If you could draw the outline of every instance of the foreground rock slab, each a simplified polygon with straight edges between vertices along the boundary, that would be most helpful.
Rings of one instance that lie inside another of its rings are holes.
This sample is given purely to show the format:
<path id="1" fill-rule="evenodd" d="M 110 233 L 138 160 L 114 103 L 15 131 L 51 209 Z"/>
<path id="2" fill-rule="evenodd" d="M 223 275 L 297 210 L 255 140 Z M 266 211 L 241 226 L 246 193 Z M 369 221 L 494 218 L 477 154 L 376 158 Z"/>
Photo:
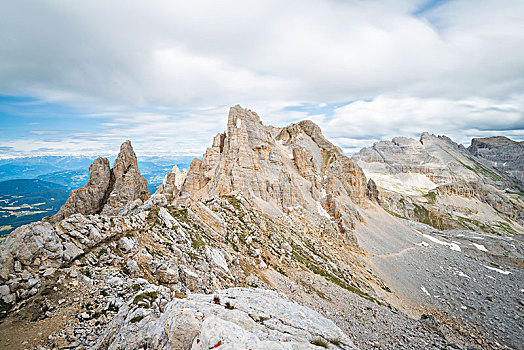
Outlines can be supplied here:
<path id="1" fill-rule="evenodd" d="M 105 335 L 94 349 L 138 349 L 145 348 L 166 349 L 285 349 L 318 349 L 317 342 L 332 348 L 357 349 L 352 342 L 334 322 L 325 318 L 313 310 L 290 301 L 282 294 L 272 291 L 260 289 L 234 288 L 217 291 L 213 295 L 193 294 L 186 298 L 174 299 L 166 305 L 163 312 L 156 312 L 145 309 L 131 303 L 122 308 L 108 328 Z"/>

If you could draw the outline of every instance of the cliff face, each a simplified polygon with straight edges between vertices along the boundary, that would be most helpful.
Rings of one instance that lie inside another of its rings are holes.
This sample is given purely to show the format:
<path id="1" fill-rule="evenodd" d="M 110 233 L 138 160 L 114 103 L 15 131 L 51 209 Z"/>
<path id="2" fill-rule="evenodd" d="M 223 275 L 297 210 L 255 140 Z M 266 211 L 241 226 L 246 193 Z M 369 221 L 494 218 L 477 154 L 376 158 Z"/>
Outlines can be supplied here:
<path id="1" fill-rule="evenodd" d="M 364 204 L 368 192 L 366 178 L 363 172 L 357 164 L 344 155 L 342 151 L 324 138 L 319 127 L 310 121 L 305 121 L 282 128 L 277 128 L 263 125 L 256 113 L 238 106 L 230 108 L 226 132 L 216 135 L 211 147 L 207 149 L 201 160 L 195 158 L 178 194 L 173 196 L 177 204 L 186 204 L 191 201 L 208 199 L 217 196 L 240 192 L 257 208 L 269 214 L 287 213 L 297 208 L 302 208 L 306 212 L 336 220 L 340 229 L 350 237 L 350 231 L 360 218 L 354 204 Z"/>
<path id="2" fill-rule="evenodd" d="M 517 142 L 502 136 L 496 137 L 476 138 L 472 139 L 471 144 L 468 148 L 469 152 L 474 155 L 490 162 L 490 164 L 496 168 L 513 176 L 519 182 L 521 190 L 524 190 L 524 142 Z"/>
<path id="3" fill-rule="evenodd" d="M 360 151 L 353 158 L 364 170 L 367 176 L 374 180 L 379 188 L 381 202 L 385 208 L 400 216 L 417 220 L 441 229 L 446 228 L 466 228 L 503 234 L 519 231 L 524 219 L 523 212 L 524 204 L 520 195 L 512 195 L 513 191 L 518 191 L 519 184 L 510 175 L 490 165 L 491 163 L 470 153 L 479 153 L 481 149 L 486 149 L 488 142 L 474 141 L 470 151 L 445 136 L 437 136 L 423 133 L 419 140 L 401 137 L 395 138 L 391 141 L 382 141 Z M 507 140 L 490 141 L 500 147 L 514 146 L 514 142 Z M 508 219 L 513 222 L 508 228 L 505 223 Z M 515 160 L 522 156 L 522 152 L 516 154 Z"/>

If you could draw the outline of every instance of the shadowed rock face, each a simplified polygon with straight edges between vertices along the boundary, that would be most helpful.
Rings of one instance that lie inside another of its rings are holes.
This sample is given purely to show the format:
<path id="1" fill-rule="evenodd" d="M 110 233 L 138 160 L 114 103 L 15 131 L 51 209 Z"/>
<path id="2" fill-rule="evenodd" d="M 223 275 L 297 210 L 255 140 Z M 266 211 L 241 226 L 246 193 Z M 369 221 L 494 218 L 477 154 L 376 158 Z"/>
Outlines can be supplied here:
<path id="1" fill-rule="evenodd" d="M 471 144 L 468 148 L 469 152 L 476 156 L 487 160 L 495 167 L 510 174 L 520 182 L 521 188 L 524 188 L 524 142 L 517 142 L 502 136 L 497 137 L 477 138 L 472 139 Z"/>
<path id="2" fill-rule="evenodd" d="M 106 214 L 114 214 L 119 209 L 132 202 L 138 199 L 142 201 L 147 200 L 150 196 L 148 190 L 147 180 L 140 174 L 137 163 L 137 159 L 130 141 L 126 141 L 121 146 L 119 154 L 111 170 L 108 158 L 97 158 L 89 168 L 89 179 L 85 186 L 76 190 L 72 191 L 69 197 L 58 213 L 49 218 L 52 221 L 58 221 L 77 213 L 85 215 L 97 214 L 103 212 Z"/>

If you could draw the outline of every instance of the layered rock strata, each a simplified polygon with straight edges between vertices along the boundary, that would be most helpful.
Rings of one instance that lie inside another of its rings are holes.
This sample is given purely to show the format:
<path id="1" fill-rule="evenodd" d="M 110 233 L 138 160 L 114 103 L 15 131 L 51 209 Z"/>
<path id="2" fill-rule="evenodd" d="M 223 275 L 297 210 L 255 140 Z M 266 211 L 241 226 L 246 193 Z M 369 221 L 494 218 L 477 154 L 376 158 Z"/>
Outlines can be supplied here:
<path id="1" fill-rule="evenodd" d="M 520 182 L 520 189 L 524 191 L 524 142 L 517 142 L 503 136 L 499 136 L 497 137 L 475 138 L 472 139 L 471 144 L 468 148 L 468 151 L 474 155 L 490 162 L 495 168 L 508 173 Z"/>
<path id="2" fill-rule="evenodd" d="M 341 230 L 348 234 L 360 218 L 354 204 L 364 204 L 367 199 L 374 197 L 368 190 L 366 177 L 359 166 L 343 154 L 342 150 L 325 139 L 317 125 L 310 121 L 304 121 L 281 128 L 263 125 L 256 113 L 237 105 L 230 109 L 226 132 L 215 136 L 211 147 L 207 149 L 201 160 L 194 159 L 180 190 L 178 198 L 174 196 L 176 204 L 183 205 L 195 200 L 205 200 L 214 196 L 230 194 L 237 191 L 243 193 L 258 209 L 271 214 L 285 213 L 298 207 L 305 208 L 306 212 L 337 221 Z"/>

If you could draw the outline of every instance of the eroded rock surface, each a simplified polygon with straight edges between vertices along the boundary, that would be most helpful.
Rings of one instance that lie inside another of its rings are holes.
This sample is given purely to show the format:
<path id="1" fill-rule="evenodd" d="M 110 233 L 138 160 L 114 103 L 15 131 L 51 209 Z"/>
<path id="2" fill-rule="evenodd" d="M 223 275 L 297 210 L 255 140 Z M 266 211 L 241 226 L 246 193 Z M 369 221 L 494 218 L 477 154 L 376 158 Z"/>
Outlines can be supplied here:
<path id="1" fill-rule="evenodd" d="M 471 144 L 468 149 L 473 155 L 487 160 L 495 167 L 510 174 L 519 181 L 521 190 L 524 190 L 524 142 L 517 142 L 503 136 L 496 137 L 476 138 L 472 139 Z"/>
<path id="2" fill-rule="evenodd" d="M 170 349 L 249 349 L 317 349 L 312 343 L 315 339 L 321 339 L 327 343 L 336 341 L 340 349 L 357 349 L 344 332 L 332 322 L 311 309 L 289 301 L 284 295 L 272 291 L 260 289 L 234 288 L 217 291 L 213 294 L 192 294 L 186 298 L 174 298 L 164 306 L 160 314 L 139 307 L 130 303 L 122 308 L 110 325 L 95 349 L 139 349 L 143 348 Z"/>
<path id="3" fill-rule="evenodd" d="M 372 184 L 368 191 L 379 200 L 386 209 L 401 217 L 413 219 L 440 229 L 453 228 L 464 228 L 499 234 L 515 234 L 523 230 L 524 197 L 520 195 L 519 185 L 514 178 L 494 167 L 485 159 L 474 156 L 466 149 L 445 136 L 435 136 L 424 132 L 418 140 L 398 136 L 391 141 L 382 141 L 360 151 L 352 157 L 364 170 L 365 174 L 378 186 L 378 193 L 374 193 Z M 474 153 L 478 153 L 488 145 L 476 140 L 470 150 Z M 509 141 L 502 144 L 519 148 Z M 516 152 L 515 160 L 522 156 Z"/>
<path id="4" fill-rule="evenodd" d="M 77 213 L 87 215 L 99 214 L 103 211 L 106 214 L 116 214 L 124 207 L 135 200 L 146 201 L 150 196 L 147 181 L 140 173 L 138 168 L 137 159 L 130 141 L 126 141 L 121 145 L 119 153 L 111 170 L 108 159 L 104 158 L 97 158 L 89 168 L 89 180 L 82 188 L 72 191 L 69 197 L 58 213 L 49 218 L 54 222 L 59 221 L 73 214 Z"/>

